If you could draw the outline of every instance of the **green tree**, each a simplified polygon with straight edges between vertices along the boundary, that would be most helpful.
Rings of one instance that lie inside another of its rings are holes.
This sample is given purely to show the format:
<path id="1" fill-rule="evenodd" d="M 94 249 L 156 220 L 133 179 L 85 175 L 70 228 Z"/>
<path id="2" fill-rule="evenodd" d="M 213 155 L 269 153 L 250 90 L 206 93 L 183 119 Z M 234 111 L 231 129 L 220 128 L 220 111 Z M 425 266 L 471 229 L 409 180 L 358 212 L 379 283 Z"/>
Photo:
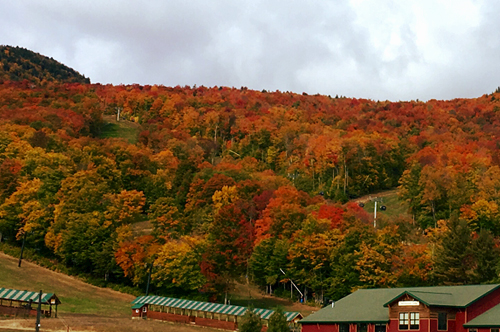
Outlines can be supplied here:
<path id="1" fill-rule="evenodd" d="M 471 251 L 474 258 L 474 266 L 472 274 L 473 282 L 478 284 L 493 281 L 497 276 L 496 269 L 500 262 L 500 249 L 496 246 L 494 237 L 492 235 L 489 231 L 482 229 L 478 234 L 478 235 L 472 242 Z"/>
<path id="2" fill-rule="evenodd" d="M 260 332 L 262 329 L 262 322 L 260 316 L 254 312 L 253 308 L 248 308 L 243 317 L 241 325 L 239 327 L 239 331 L 242 332 Z"/>
<path id="3" fill-rule="evenodd" d="M 253 282 L 263 287 L 268 285 L 272 286 L 276 284 L 283 275 L 282 274 L 279 269 L 282 267 L 286 267 L 288 262 L 287 258 L 289 247 L 289 243 L 285 240 L 271 238 L 263 240 L 255 247 L 249 260 L 249 267 Z"/>
<path id="4" fill-rule="evenodd" d="M 325 293 L 335 300 L 339 299 L 351 293 L 353 288 L 362 286 L 363 284 L 360 280 L 360 274 L 357 268 L 357 263 L 360 259 L 362 255 L 360 251 L 362 244 L 371 245 L 374 240 L 374 233 L 373 228 L 359 221 L 353 219 L 345 232 L 342 240 L 337 247 L 332 248 L 330 259 L 331 276 L 329 277 L 327 282 L 329 286 Z"/>
<path id="5" fill-rule="evenodd" d="M 279 306 L 272 315 L 269 320 L 269 324 L 268 327 L 267 332 L 289 332 L 290 330 L 283 309 Z"/>
<path id="6" fill-rule="evenodd" d="M 466 221 L 453 217 L 448 223 L 448 229 L 443 235 L 440 245 L 436 247 L 435 258 L 435 263 L 434 276 L 438 279 L 440 283 L 447 285 L 453 285 L 468 284 L 472 282 L 473 266 L 473 257 L 471 251 L 471 233 Z"/>

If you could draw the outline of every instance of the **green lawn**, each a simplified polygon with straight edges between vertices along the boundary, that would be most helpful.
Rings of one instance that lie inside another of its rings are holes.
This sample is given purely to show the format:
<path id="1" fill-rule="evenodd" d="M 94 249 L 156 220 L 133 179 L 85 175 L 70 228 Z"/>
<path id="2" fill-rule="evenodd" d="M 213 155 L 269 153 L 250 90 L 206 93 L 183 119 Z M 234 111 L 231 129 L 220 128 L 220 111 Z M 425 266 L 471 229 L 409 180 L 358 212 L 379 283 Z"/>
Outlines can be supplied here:
<path id="1" fill-rule="evenodd" d="M 115 316 L 130 317 L 130 303 L 135 297 L 131 295 L 119 293 L 109 289 L 101 288 L 90 285 L 72 277 L 51 271 L 23 260 L 21 269 L 17 265 L 19 261 L 15 258 L 0 253 L 0 287 L 23 290 L 36 291 L 42 290 L 48 293 L 55 293 L 62 303 L 57 310 L 61 313 L 73 313 L 97 315 L 102 315 L 104 313 L 109 316 Z"/>
<path id="2" fill-rule="evenodd" d="M 126 120 L 116 121 L 115 116 L 106 115 L 103 116 L 104 124 L 101 128 L 100 138 L 122 138 L 126 139 L 129 143 L 134 144 L 138 141 L 138 136 L 140 132 L 140 124 Z"/>
<path id="3" fill-rule="evenodd" d="M 398 196 L 396 192 L 392 192 L 391 194 L 384 196 L 378 197 L 379 201 L 377 204 L 377 217 L 381 216 L 394 217 L 394 216 L 407 215 L 408 206 L 406 202 L 400 201 Z M 364 202 L 364 210 L 373 215 L 374 211 L 374 206 L 375 202 L 374 200 L 377 196 L 376 194 L 372 195 L 372 200 L 368 200 Z M 385 206 L 387 210 L 383 211 L 380 208 L 381 206 Z"/>

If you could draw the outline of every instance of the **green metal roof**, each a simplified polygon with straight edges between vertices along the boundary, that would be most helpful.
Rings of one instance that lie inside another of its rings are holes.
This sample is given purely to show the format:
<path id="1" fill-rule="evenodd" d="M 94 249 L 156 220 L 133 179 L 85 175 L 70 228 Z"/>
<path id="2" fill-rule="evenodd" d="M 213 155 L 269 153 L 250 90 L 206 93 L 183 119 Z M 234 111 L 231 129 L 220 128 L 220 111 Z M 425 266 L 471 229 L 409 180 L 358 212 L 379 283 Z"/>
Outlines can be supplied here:
<path id="1" fill-rule="evenodd" d="M 466 328 L 500 328 L 500 303 L 498 305 L 487 311 L 481 315 L 475 318 L 469 322 L 463 325 Z"/>
<path id="2" fill-rule="evenodd" d="M 151 295 L 153 296 L 142 296 L 138 297 L 132 302 L 133 306 L 133 309 L 141 307 L 146 304 L 164 306 L 168 307 L 184 309 L 214 313 L 218 313 L 239 316 L 243 316 L 247 310 L 246 307 L 231 305 L 226 305 L 222 304 L 189 300 L 165 297 L 157 296 Z M 261 309 L 255 308 L 257 309 L 253 309 L 256 314 L 260 315 L 262 319 L 269 319 L 274 312 L 273 310 Z M 298 312 L 284 312 L 285 317 L 290 321 L 303 316 Z"/>
<path id="3" fill-rule="evenodd" d="M 423 287 L 402 289 L 401 293 L 383 305 L 386 306 L 405 294 L 408 294 L 421 302 L 429 306 L 440 306 L 464 308 L 498 288 L 500 285 L 495 284 L 491 285 L 472 285 L 450 286 Z"/>
<path id="4" fill-rule="evenodd" d="M 134 304 L 132 307 L 132 309 L 138 309 L 142 308 L 145 304 Z"/>
<path id="5" fill-rule="evenodd" d="M 395 301 L 403 295 L 408 294 L 416 299 L 429 306 L 443 306 L 464 308 L 500 287 L 500 285 L 494 285 L 441 286 L 431 287 L 394 288 L 380 289 L 361 289 L 341 299 L 334 304 L 334 307 L 330 306 L 324 308 L 300 321 L 303 324 L 328 323 L 385 323 L 389 321 L 387 305 Z"/>
<path id="6" fill-rule="evenodd" d="M 5 300 L 9 300 L 21 302 L 29 302 L 31 299 L 33 303 L 38 303 L 39 299 L 39 292 L 25 291 L 4 288 L 0 288 L 0 299 Z M 57 297 L 54 293 L 42 293 L 42 299 L 41 304 L 50 304 L 52 298 L 54 299 L 56 304 L 60 304 L 61 303 Z"/>

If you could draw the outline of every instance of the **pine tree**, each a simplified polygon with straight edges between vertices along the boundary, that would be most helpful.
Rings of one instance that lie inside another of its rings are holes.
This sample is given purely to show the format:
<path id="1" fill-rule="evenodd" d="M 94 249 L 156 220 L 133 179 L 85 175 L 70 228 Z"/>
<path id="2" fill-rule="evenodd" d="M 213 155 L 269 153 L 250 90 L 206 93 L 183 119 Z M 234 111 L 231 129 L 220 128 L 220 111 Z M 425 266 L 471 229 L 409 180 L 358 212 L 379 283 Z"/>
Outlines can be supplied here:
<path id="1" fill-rule="evenodd" d="M 254 312 L 253 308 L 248 308 L 245 314 L 242 319 L 242 323 L 239 327 L 239 331 L 242 332 L 260 332 L 262 329 L 262 323 L 259 315 Z"/>
<path id="2" fill-rule="evenodd" d="M 472 269 L 474 260 L 472 255 L 471 248 L 472 243 L 470 230 L 465 220 L 458 220 L 458 218 L 452 218 L 448 223 L 449 230 L 445 233 L 442 239 L 441 245 L 436 248 L 435 265 L 434 275 L 442 284 L 451 285 L 470 284 L 472 281 Z"/>
<path id="3" fill-rule="evenodd" d="M 267 332 L 289 332 L 290 330 L 289 326 L 288 326 L 286 317 L 285 317 L 283 309 L 280 307 L 278 307 L 270 318 L 268 327 Z"/>
<path id="4" fill-rule="evenodd" d="M 477 238 L 474 239 L 472 243 L 471 249 L 474 259 L 473 282 L 476 283 L 492 282 L 497 276 L 496 269 L 500 262 L 500 250 L 495 245 L 495 240 L 491 233 L 487 230 L 482 229 L 478 234 Z"/>

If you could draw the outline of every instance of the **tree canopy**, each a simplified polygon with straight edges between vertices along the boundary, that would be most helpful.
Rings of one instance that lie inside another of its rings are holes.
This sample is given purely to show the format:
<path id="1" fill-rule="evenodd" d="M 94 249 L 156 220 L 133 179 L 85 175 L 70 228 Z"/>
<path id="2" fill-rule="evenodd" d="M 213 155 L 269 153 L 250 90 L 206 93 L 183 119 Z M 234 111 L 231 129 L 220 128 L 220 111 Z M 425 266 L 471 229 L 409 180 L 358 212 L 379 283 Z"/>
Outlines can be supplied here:
<path id="1" fill-rule="evenodd" d="M 81 84 L 47 80 L 14 80 L 6 76 L 0 79 L 0 233 L 11 245 L 19 245 L 25 233 L 28 247 L 77 271 L 143 288 L 151 268 L 151 287 L 167 295 L 212 297 L 228 290 L 236 279 L 247 277 L 263 289 L 280 293 L 293 280 L 309 300 L 337 299 L 361 287 L 385 287 L 498 281 L 500 222 L 500 155 L 496 139 L 500 130 L 500 96 L 498 92 L 471 99 L 394 102 L 279 92 L 262 92 L 241 88 Z M 358 197 L 395 187 L 408 208 L 407 214 L 382 218 L 374 230 L 371 215 L 352 200 Z M 120 120 L 137 125 L 137 143 L 103 136 L 103 128 L 120 110 Z"/>

